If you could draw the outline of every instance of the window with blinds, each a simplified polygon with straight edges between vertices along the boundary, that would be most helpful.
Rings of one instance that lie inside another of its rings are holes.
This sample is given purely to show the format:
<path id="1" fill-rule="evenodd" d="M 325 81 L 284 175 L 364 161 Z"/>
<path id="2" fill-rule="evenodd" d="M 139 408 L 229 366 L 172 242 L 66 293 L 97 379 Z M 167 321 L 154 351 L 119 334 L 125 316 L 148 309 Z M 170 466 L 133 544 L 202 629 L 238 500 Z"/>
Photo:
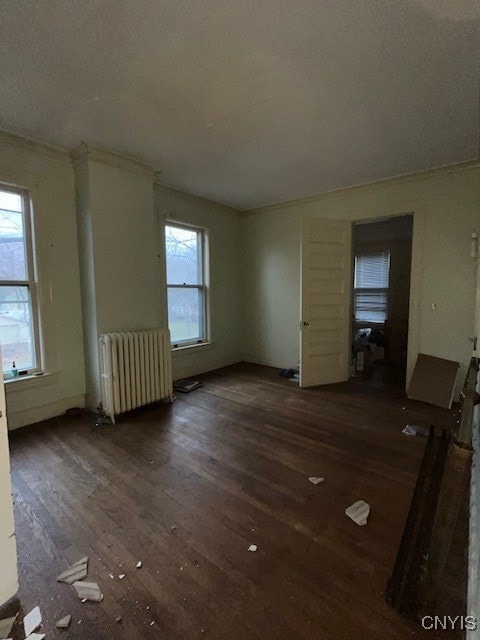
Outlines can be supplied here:
<path id="1" fill-rule="evenodd" d="M 356 322 L 369 323 L 384 323 L 387 318 L 388 310 L 388 295 L 390 264 L 390 251 L 380 251 L 379 252 L 363 253 L 355 255 L 354 286 L 354 316 Z"/>

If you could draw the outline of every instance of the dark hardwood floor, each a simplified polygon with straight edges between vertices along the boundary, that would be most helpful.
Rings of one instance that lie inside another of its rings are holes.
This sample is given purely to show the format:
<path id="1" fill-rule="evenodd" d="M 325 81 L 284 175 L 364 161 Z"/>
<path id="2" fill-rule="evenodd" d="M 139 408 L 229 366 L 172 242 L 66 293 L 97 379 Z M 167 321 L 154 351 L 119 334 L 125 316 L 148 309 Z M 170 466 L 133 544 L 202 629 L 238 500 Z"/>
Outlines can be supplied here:
<path id="1" fill-rule="evenodd" d="M 356 382 L 303 391 L 270 368 L 241 364 L 201 376 L 206 385 L 189 395 L 180 395 L 173 405 L 160 405 L 123 417 L 116 426 L 95 427 L 91 416 L 75 420 L 62 417 L 11 433 L 12 470 L 20 572 L 20 602 L 25 613 L 38 604 L 42 610 L 47 638 L 124 639 L 306 640 L 435 638 L 435 634 L 403 619 L 383 601 L 386 583 L 394 564 L 426 439 L 402 435 L 405 424 L 453 426 L 453 413 L 405 400 L 403 392 L 374 389 Z M 90 557 L 89 579 L 98 582 L 105 596 L 102 603 L 81 603 L 70 586 L 56 583 L 56 575 L 86 554 Z M 368 525 L 360 528 L 345 516 L 344 509 L 360 498 L 372 505 Z M 56 619 L 72 613 L 72 623 L 68 631 L 53 630 Z M 316 487 L 307 480 L 312 475 L 325 476 L 325 482 Z M 446 587 L 455 591 L 454 607 L 462 607 L 457 584 Z M 254 553 L 247 550 L 251 543 L 259 547 Z M 441 638 L 461 637 L 442 632 Z"/>

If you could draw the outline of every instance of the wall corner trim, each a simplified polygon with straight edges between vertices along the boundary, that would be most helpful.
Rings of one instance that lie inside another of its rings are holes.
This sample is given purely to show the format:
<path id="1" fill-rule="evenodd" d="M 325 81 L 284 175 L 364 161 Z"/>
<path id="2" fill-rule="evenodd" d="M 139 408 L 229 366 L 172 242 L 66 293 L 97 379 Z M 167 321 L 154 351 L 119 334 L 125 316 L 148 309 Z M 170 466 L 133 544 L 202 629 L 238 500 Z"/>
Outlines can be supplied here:
<path id="1" fill-rule="evenodd" d="M 191 193 L 185 192 L 170 186 L 161 183 L 158 178 L 158 174 L 155 174 L 153 187 L 158 196 L 165 196 L 170 198 L 174 198 L 179 201 L 183 202 L 186 206 L 191 205 L 199 205 L 206 206 L 213 211 L 225 214 L 225 213 L 235 215 L 233 216 L 241 217 L 242 213 L 230 205 L 208 199 Z M 165 209 L 159 208 L 159 211 L 168 217 L 171 213 L 167 206 Z"/>
<path id="2" fill-rule="evenodd" d="M 268 204 L 249 209 L 241 210 L 240 214 L 244 217 L 254 216 L 260 214 L 279 211 L 310 204 L 323 199 L 337 197 L 349 192 L 358 192 L 375 189 L 380 189 L 386 186 L 401 183 L 411 182 L 417 180 L 429 180 L 434 178 L 439 175 L 444 175 L 456 173 L 461 171 L 476 170 L 480 169 L 480 158 L 474 158 L 457 163 L 434 167 L 420 171 L 393 176 L 365 183 L 331 189 L 308 196 L 276 203 Z"/>
<path id="3" fill-rule="evenodd" d="M 7 149 L 31 152 L 38 154 L 65 165 L 70 165 L 71 163 L 69 156 L 67 152 L 57 147 L 25 138 L 15 134 L 0 130 L 0 146 Z"/>
<path id="4" fill-rule="evenodd" d="M 117 152 L 108 150 L 91 144 L 86 142 L 82 142 L 75 149 L 71 151 L 70 157 L 74 167 L 81 165 L 89 160 L 93 162 L 110 165 L 130 172 L 143 175 L 149 178 L 153 181 L 154 171 L 151 166 L 133 157 Z"/>

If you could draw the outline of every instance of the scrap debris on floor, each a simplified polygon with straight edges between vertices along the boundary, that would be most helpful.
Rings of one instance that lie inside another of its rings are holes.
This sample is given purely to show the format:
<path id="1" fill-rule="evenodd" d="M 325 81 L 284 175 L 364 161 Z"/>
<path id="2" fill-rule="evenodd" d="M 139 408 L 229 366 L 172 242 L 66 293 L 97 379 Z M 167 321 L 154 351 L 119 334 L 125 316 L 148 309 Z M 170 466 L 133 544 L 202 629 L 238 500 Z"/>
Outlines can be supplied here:
<path id="1" fill-rule="evenodd" d="M 78 597 L 83 603 L 88 602 L 93 602 L 97 603 L 103 601 L 104 596 L 99 586 L 96 582 L 89 582 L 82 580 L 73 580 L 79 577 L 86 578 L 88 573 L 88 568 L 89 558 L 86 556 L 74 564 L 57 577 L 57 581 L 72 585 Z M 32 633 L 41 625 L 42 619 L 39 607 L 35 607 L 29 615 L 25 617 L 24 621 L 26 640 L 41 640 L 46 635 Z M 18 614 L 17 616 L 4 620 L 0 620 L 0 639 L 7 638 Z M 56 629 L 68 629 L 72 621 L 72 617 L 69 613 L 57 621 L 55 625 Z M 135 563 L 135 569 L 143 568 L 143 564 L 140 560 Z M 117 623 L 122 623 L 122 616 L 116 618 Z M 122 579 L 126 577 L 126 574 L 120 574 L 117 578 Z M 110 578 L 114 579 L 114 575 L 109 573 Z M 150 625 L 156 624 L 153 620 Z M 26 632 L 30 630 L 30 635 Z M 77 622 L 80 624 L 81 620 Z"/>
<path id="2" fill-rule="evenodd" d="M 402 431 L 402 433 L 408 436 L 415 436 L 417 432 L 417 427 L 414 425 L 406 425 L 406 426 Z"/>
<path id="3" fill-rule="evenodd" d="M 71 566 L 57 577 L 57 582 L 72 585 L 77 595 L 82 602 L 101 602 L 104 597 L 99 586 L 96 582 L 88 582 L 84 580 L 88 574 L 89 557 L 85 556 Z M 23 622 L 26 640 L 43 640 L 47 634 L 36 632 L 43 622 L 40 609 L 37 605 L 30 613 L 25 616 Z M 345 514 L 360 526 L 366 525 L 368 516 L 370 512 L 370 507 L 364 500 L 359 500 L 345 510 Z M 0 639 L 7 639 L 18 616 L 18 612 L 17 615 L 4 620 L 0 620 Z M 61 618 L 55 623 L 55 628 L 63 630 L 68 629 L 73 617 L 69 614 Z M 312 484 L 317 485 L 325 481 L 325 477 L 311 476 L 307 478 Z M 256 552 L 258 548 L 256 544 L 250 544 L 247 550 L 249 552 Z M 138 560 L 135 565 L 136 570 L 142 568 L 142 561 Z M 116 624 L 121 624 L 123 620 L 122 616 L 117 616 Z M 127 574 L 119 574 L 118 579 L 123 580 Z M 114 580 L 114 575 L 110 572 L 109 577 Z M 171 530 L 173 533 L 177 526 L 172 526 Z M 154 625 L 155 621 L 151 621 L 150 626 Z"/>
<path id="4" fill-rule="evenodd" d="M 55 626 L 60 629 L 65 629 L 69 627 L 71 620 L 72 615 L 66 615 L 66 616 L 57 621 Z"/>
<path id="5" fill-rule="evenodd" d="M 408 436 L 424 435 L 428 435 L 428 431 L 426 428 L 420 427 L 416 425 L 409 425 L 407 424 L 405 428 L 402 431 L 402 433 Z"/>
<path id="6" fill-rule="evenodd" d="M 57 581 L 70 585 L 72 585 L 79 598 L 84 602 L 101 602 L 103 599 L 103 595 L 97 583 L 83 581 L 83 578 L 87 577 L 89 557 L 84 557 L 69 568 L 57 577 Z M 44 640 L 46 633 L 37 633 L 37 631 L 42 624 L 42 614 L 38 605 L 24 617 L 23 622 L 24 632 L 26 640 Z M 18 612 L 15 616 L 6 619 L 0 620 L 0 639 L 4 639 L 9 640 L 9 636 L 18 616 Z M 72 616 L 68 614 L 59 619 L 54 626 L 58 629 L 68 629 L 71 623 Z"/>
<path id="7" fill-rule="evenodd" d="M 93 582 L 85 582 L 81 581 L 73 583 L 73 586 L 78 596 L 83 602 L 87 601 L 96 602 L 101 602 L 104 597 L 97 583 Z"/>
<path id="8" fill-rule="evenodd" d="M 25 616 L 23 622 L 25 634 L 26 637 L 30 636 L 30 634 L 38 629 L 42 622 L 42 617 L 40 609 L 37 605 L 30 613 Z"/>
<path id="9" fill-rule="evenodd" d="M 203 382 L 197 381 L 190 379 L 182 379 L 174 382 L 173 386 L 174 390 L 183 393 L 189 393 L 203 386 Z"/>
<path id="10" fill-rule="evenodd" d="M 64 572 L 57 577 L 57 582 L 63 582 L 70 585 L 78 581 L 83 580 L 87 576 L 88 570 L 88 557 L 84 557 Z"/>
<path id="11" fill-rule="evenodd" d="M 353 504 L 345 510 L 346 515 L 351 518 L 354 522 L 360 526 L 365 526 L 370 512 L 370 505 L 362 500 L 359 500 Z"/>

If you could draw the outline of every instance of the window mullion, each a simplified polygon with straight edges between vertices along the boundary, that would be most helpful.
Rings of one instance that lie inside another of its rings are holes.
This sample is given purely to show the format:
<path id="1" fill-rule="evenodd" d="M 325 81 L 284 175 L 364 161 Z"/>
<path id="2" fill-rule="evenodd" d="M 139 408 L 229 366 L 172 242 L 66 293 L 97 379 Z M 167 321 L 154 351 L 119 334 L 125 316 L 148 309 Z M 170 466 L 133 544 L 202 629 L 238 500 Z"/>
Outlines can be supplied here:
<path id="1" fill-rule="evenodd" d="M 31 281 L 27 280 L 0 280 L 0 286 L 20 286 L 18 287 L 25 286 L 31 286 Z"/>
<path id="2" fill-rule="evenodd" d="M 28 279 L 31 283 L 36 281 L 35 266 L 34 256 L 33 239 L 32 222 L 30 204 L 30 200 L 25 194 L 23 197 L 24 221 L 24 225 L 26 253 Z"/>
<path id="3" fill-rule="evenodd" d="M 167 284 L 167 288 L 192 289 L 200 288 L 204 288 L 204 284 Z"/>

